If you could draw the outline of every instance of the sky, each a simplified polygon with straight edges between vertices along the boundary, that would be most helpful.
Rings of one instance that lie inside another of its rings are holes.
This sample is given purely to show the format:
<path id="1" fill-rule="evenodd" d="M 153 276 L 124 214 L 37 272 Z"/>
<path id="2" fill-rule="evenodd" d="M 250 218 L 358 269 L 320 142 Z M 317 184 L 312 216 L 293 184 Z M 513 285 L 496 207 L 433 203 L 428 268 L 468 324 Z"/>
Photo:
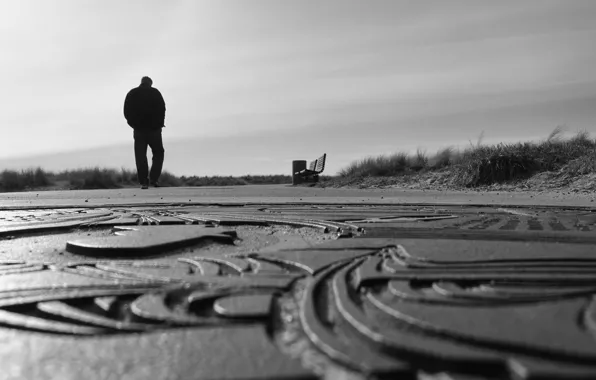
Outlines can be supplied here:
<path id="1" fill-rule="evenodd" d="M 466 146 L 484 132 L 484 144 L 544 139 L 556 126 L 565 125 L 571 133 L 585 129 L 596 138 L 596 1 L 588 0 L 370 0 L 47 0 L 3 0 L 0 4 L 0 130 L 0 170 L 40 166 L 51 171 L 93 166 L 134 168 L 132 131 L 123 117 L 122 108 L 127 91 L 139 85 L 141 76 L 149 75 L 165 99 L 167 111 L 163 136 L 166 153 L 164 169 L 178 175 L 290 174 L 292 160 L 312 160 L 327 152 L 327 174 L 334 174 L 353 161 L 369 156 L 422 149 L 430 154 L 447 146 Z"/>

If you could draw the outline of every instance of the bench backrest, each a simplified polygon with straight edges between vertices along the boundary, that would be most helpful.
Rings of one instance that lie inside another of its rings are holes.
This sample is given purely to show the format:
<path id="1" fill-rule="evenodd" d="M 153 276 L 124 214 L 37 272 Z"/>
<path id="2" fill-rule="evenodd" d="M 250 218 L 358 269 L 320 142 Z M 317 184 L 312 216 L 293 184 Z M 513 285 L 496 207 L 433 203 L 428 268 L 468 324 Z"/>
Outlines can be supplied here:
<path id="1" fill-rule="evenodd" d="M 308 170 L 313 171 L 314 171 L 317 165 L 317 161 L 319 160 L 314 160 L 309 163 Z"/>
<path id="2" fill-rule="evenodd" d="M 314 171 L 319 172 L 323 172 L 324 168 L 325 168 L 326 154 L 323 154 L 322 156 L 318 158 L 315 162 L 315 167 Z"/>

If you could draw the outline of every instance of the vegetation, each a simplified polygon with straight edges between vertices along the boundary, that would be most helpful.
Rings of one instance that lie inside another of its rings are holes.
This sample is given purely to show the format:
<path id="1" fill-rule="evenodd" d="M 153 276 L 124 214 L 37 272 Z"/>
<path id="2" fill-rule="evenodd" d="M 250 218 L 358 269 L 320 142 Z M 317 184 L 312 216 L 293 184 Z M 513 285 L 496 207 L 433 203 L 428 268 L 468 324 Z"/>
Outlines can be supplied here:
<path id="1" fill-rule="evenodd" d="M 24 189 L 28 187 L 41 187 L 48 186 L 51 182 L 47 173 L 40 168 L 32 169 L 21 170 L 20 172 L 12 170 L 3 170 L 0 176 L 0 187 L 6 191 L 16 191 Z"/>
<path id="2" fill-rule="evenodd" d="M 481 134 L 476 144 L 470 142 L 470 146 L 463 150 L 450 147 L 444 148 L 431 157 L 427 156 L 425 151 L 418 150 L 414 156 L 402 152 L 374 157 L 369 157 L 353 162 L 339 172 L 339 181 L 366 176 L 375 177 L 404 176 L 412 174 L 448 171 L 454 185 L 466 187 L 474 187 L 524 179 L 541 172 L 565 171 L 568 175 L 581 175 L 596 173 L 596 140 L 591 138 L 585 130 L 568 139 L 563 138 L 564 129 L 558 126 L 545 140 L 537 142 L 521 142 L 512 144 L 482 145 L 483 134 Z"/>
<path id="3" fill-rule="evenodd" d="M 0 191 L 12 191 L 58 189 L 103 189 L 133 187 L 138 186 L 137 173 L 123 168 L 119 170 L 100 167 L 62 171 L 57 173 L 46 171 L 39 167 L 20 171 L 12 170 L 5 170 L 0 173 Z M 220 186 L 262 184 L 274 184 L 291 183 L 291 175 L 246 175 L 241 177 L 223 176 L 187 177 L 183 176 L 179 177 L 167 171 L 163 171 L 159 181 L 160 186 L 168 187 L 189 186 Z"/>
<path id="4" fill-rule="evenodd" d="M 363 178 L 381 178 L 383 184 L 399 183 L 396 177 L 409 179 L 410 183 L 424 177 L 416 175 L 442 175 L 451 187 L 475 187 L 513 182 L 529 178 L 540 173 L 556 173 L 570 178 L 596 173 L 596 141 L 584 130 L 569 138 L 563 138 L 564 128 L 558 126 L 546 139 L 536 142 L 522 142 L 510 144 L 482 145 L 484 134 L 480 135 L 475 144 L 471 142 L 465 149 L 446 147 L 429 156 L 425 150 L 419 149 L 413 155 L 401 152 L 356 160 L 341 170 L 338 177 L 321 176 L 321 186 L 328 186 L 361 183 Z M 138 186 L 136 172 L 125 169 L 90 168 L 64 171 L 56 173 L 46 171 L 39 167 L 19 171 L 7 170 L 0 172 L 0 191 L 14 191 L 46 189 L 102 189 Z M 262 184 L 289 184 L 292 180 L 290 175 L 247 175 L 238 177 L 228 176 L 177 176 L 165 170 L 160 177 L 160 186 L 220 186 Z"/>
<path id="5" fill-rule="evenodd" d="M 225 176 L 211 176 L 197 177 L 199 176 L 183 177 L 180 178 L 184 185 L 185 186 L 220 186 L 239 185 L 262 184 L 284 184 L 291 183 L 292 179 L 289 175 L 246 175 L 241 177 Z"/>

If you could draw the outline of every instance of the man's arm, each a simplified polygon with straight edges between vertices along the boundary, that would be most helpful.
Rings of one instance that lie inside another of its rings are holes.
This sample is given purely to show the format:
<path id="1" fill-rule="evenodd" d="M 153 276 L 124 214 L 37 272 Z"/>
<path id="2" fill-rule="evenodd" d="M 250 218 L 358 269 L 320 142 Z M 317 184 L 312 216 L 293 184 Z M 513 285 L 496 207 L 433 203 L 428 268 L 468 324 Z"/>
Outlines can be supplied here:
<path id="1" fill-rule="evenodd" d="M 133 123 L 132 99 L 131 92 L 129 92 L 126 97 L 125 99 L 123 111 L 124 116 L 127 121 L 127 124 L 133 128 L 134 128 Z"/>
<path id="2" fill-rule="evenodd" d="M 162 95 L 159 91 L 157 91 L 159 95 L 158 97 L 159 105 L 159 112 L 162 122 L 163 127 L 165 127 L 165 114 L 166 110 L 165 101 Z"/>

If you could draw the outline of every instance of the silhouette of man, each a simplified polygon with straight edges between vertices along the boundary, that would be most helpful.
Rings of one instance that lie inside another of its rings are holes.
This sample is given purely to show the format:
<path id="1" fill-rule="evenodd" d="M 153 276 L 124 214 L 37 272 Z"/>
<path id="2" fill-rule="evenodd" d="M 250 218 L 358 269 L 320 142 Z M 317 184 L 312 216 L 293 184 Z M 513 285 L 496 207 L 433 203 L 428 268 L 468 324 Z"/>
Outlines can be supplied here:
<path id="1" fill-rule="evenodd" d="M 151 78 L 146 76 L 141 79 L 141 84 L 137 87 L 130 90 L 126 96 L 124 104 L 124 115 L 129 126 L 133 128 L 134 132 L 134 148 L 138 179 L 142 189 L 147 189 L 149 184 L 158 188 L 158 180 L 161 174 L 164 158 L 165 151 L 163 147 L 162 134 L 162 128 L 165 127 L 165 102 L 160 91 L 152 86 L 153 83 Z M 152 155 L 152 165 L 149 173 L 147 157 L 147 146 L 151 147 Z"/>

